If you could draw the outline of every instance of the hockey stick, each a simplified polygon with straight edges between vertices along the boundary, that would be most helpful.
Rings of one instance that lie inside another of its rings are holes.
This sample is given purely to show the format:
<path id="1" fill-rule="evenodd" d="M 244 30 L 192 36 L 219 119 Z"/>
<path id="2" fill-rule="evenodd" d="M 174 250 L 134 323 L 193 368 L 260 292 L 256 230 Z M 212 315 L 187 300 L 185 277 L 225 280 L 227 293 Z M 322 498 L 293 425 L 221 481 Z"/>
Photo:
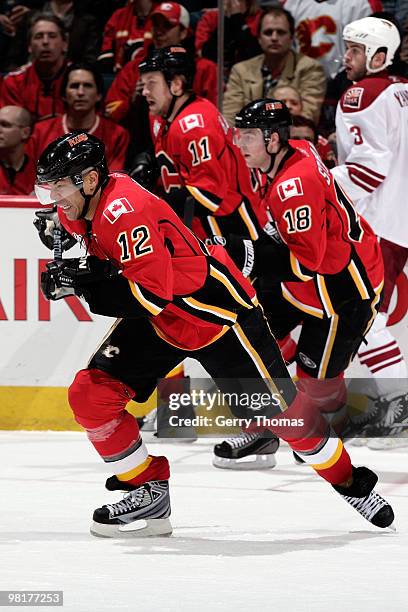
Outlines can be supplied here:
<path id="1" fill-rule="evenodd" d="M 188 196 L 185 201 L 184 206 L 183 221 L 186 226 L 190 229 L 191 229 L 194 215 L 195 201 L 193 197 L 192 196 Z"/>

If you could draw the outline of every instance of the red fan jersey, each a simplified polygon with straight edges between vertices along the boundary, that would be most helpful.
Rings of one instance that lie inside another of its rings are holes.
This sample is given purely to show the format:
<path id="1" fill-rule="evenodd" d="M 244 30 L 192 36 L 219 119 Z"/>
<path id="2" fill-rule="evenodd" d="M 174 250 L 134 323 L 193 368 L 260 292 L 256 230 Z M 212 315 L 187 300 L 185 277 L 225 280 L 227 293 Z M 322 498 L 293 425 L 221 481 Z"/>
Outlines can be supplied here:
<path id="1" fill-rule="evenodd" d="M 133 4 L 129 3 L 128 5 L 113 12 L 105 26 L 100 54 L 97 60 L 111 63 L 114 71 L 118 71 L 130 60 L 143 50 L 146 33 L 150 38 L 151 24 L 149 17 L 145 18 L 140 18 L 135 15 Z"/>
<path id="2" fill-rule="evenodd" d="M 113 173 L 104 189 L 93 220 L 91 232 L 87 232 L 86 221 L 69 222 L 60 208 L 59 213 L 62 223 L 70 233 L 83 238 L 90 252 L 101 259 L 109 259 L 120 267 L 128 280 L 137 305 L 146 310 L 157 333 L 168 342 L 183 349 L 192 350 L 205 346 L 227 331 L 236 322 L 239 311 L 253 308 L 257 303 L 256 292 L 235 266 L 225 250 L 220 246 L 207 248 L 182 222 L 164 201 L 147 191 L 126 175 Z"/>
<path id="3" fill-rule="evenodd" d="M 216 220 L 229 216 L 235 217 L 240 224 L 241 229 L 238 233 L 247 235 L 254 239 L 258 237 L 258 223 L 253 210 L 258 204 L 260 196 L 256 193 L 257 185 L 251 181 L 251 174 L 239 149 L 232 141 L 232 131 L 223 117 L 212 103 L 199 97 L 192 95 L 181 108 L 171 123 L 163 121 L 153 121 L 155 152 L 161 174 L 162 184 L 165 192 L 170 194 L 172 190 L 186 187 L 197 203 L 199 216 L 207 215 L 208 223 L 214 235 L 223 235 Z"/>
<path id="4" fill-rule="evenodd" d="M 207 9 L 200 18 L 197 24 L 195 38 L 195 42 L 196 50 L 199 52 L 212 34 L 218 27 L 218 9 Z M 245 15 L 245 22 L 247 28 L 248 28 L 254 37 L 258 37 L 259 22 L 262 15 L 262 12 L 259 8 L 254 15 Z"/>
<path id="5" fill-rule="evenodd" d="M 368 300 L 381 291 L 383 279 L 383 266 L 378 242 L 370 226 L 355 210 L 352 203 L 333 178 L 311 143 L 304 141 L 289 141 L 294 150 L 293 154 L 286 159 L 274 179 L 267 186 L 263 201 L 261 222 L 268 234 L 271 225 L 275 226 L 282 240 L 290 249 L 290 263 L 292 274 L 304 282 L 283 282 L 282 287 L 284 297 L 297 307 L 317 317 L 332 316 L 338 303 L 355 295 Z M 270 261 L 272 275 L 274 262 Z"/>
<path id="6" fill-rule="evenodd" d="M 35 120 L 48 118 L 64 113 L 64 103 L 61 97 L 61 86 L 66 66 L 66 64 L 52 80 L 41 80 L 33 63 L 29 63 L 15 71 L 8 73 L 4 78 L 1 90 L 0 106 L 14 105 L 26 108 L 33 116 Z"/>
<path id="7" fill-rule="evenodd" d="M 129 135 L 127 130 L 110 120 L 97 115 L 93 126 L 87 132 L 99 138 L 105 145 L 105 154 L 108 164 L 109 169 L 113 171 L 124 169 L 125 159 L 127 149 L 129 142 Z M 30 147 L 34 158 L 38 159 L 41 154 L 48 144 L 57 138 L 71 131 L 68 126 L 66 113 L 62 117 L 58 117 L 37 123 L 31 138 Z"/>
<path id="8" fill-rule="evenodd" d="M 34 190 L 34 185 L 36 178 L 36 165 L 31 155 L 27 154 L 26 153 L 22 167 L 17 171 L 11 168 L 6 167 L 3 162 L 0 161 L 0 195 L 31 195 Z"/>

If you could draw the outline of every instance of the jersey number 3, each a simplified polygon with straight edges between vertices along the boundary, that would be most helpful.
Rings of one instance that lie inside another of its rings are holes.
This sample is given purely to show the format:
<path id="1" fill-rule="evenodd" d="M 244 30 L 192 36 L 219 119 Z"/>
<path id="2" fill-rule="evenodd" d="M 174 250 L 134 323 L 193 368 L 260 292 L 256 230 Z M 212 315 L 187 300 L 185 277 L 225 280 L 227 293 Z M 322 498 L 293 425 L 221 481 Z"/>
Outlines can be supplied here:
<path id="1" fill-rule="evenodd" d="M 363 138 L 361 133 L 361 129 L 358 126 L 354 125 L 350 127 L 350 131 L 354 136 L 354 144 L 357 145 L 361 145 L 363 142 Z"/>
<path id="2" fill-rule="evenodd" d="M 149 230 L 146 226 L 142 225 L 134 228 L 130 231 L 130 235 L 131 239 L 129 240 L 128 232 L 121 232 L 117 238 L 117 242 L 121 248 L 121 254 L 120 261 L 124 263 L 132 259 L 132 254 L 134 258 L 141 257 L 150 253 L 153 252 L 153 248 L 151 244 L 149 244 L 150 236 Z"/>

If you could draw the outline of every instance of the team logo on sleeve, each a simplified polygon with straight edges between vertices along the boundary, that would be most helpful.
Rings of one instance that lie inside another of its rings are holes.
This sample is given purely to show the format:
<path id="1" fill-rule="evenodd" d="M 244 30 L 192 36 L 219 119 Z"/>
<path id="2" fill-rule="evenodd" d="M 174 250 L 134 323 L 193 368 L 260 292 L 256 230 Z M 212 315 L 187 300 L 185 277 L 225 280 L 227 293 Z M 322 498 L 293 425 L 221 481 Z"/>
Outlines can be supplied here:
<path id="1" fill-rule="evenodd" d="M 108 220 L 112 225 L 121 215 L 134 211 L 134 210 L 127 198 L 120 198 L 112 201 L 107 207 L 104 211 L 103 214 Z"/>
<path id="2" fill-rule="evenodd" d="M 183 133 L 187 133 L 190 130 L 198 127 L 203 128 L 204 126 L 204 122 L 202 114 L 191 114 L 179 120 L 179 122 Z"/>
<path id="3" fill-rule="evenodd" d="M 282 202 L 283 202 L 292 197 L 303 195 L 303 189 L 300 177 L 295 177 L 297 178 L 292 178 L 279 184 L 277 188 L 278 194 Z"/>
<path id="4" fill-rule="evenodd" d="M 343 102 L 342 106 L 353 109 L 359 109 L 360 107 L 364 89 L 360 87 L 352 87 L 344 94 Z"/>

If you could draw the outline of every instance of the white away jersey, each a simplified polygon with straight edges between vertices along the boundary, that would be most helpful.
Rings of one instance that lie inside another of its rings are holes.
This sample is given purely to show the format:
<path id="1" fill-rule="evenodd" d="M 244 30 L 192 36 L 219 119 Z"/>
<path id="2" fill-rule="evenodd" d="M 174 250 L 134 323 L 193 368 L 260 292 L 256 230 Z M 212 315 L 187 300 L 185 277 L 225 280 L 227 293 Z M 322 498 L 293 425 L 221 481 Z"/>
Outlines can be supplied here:
<path id="1" fill-rule="evenodd" d="M 327 77 L 334 77 L 342 66 L 342 57 L 345 51 L 345 46 L 342 37 L 343 28 L 352 21 L 369 16 L 375 11 L 382 11 L 382 4 L 380 0 L 328 0 L 319 2 L 315 0 L 281 0 L 282 6 L 293 15 L 295 21 L 298 50 L 308 56 L 318 60 L 322 64 Z"/>
<path id="2" fill-rule="evenodd" d="M 390 76 L 385 72 L 378 75 L 370 76 L 352 85 L 343 95 L 337 107 L 336 126 L 339 166 L 332 169 L 333 174 L 355 204 L 358 211 L 370 223 L 377 235 L 408 248 L 408 206 L 406 201 L 408 192 L 408 81 L 402 78 Z"/>

